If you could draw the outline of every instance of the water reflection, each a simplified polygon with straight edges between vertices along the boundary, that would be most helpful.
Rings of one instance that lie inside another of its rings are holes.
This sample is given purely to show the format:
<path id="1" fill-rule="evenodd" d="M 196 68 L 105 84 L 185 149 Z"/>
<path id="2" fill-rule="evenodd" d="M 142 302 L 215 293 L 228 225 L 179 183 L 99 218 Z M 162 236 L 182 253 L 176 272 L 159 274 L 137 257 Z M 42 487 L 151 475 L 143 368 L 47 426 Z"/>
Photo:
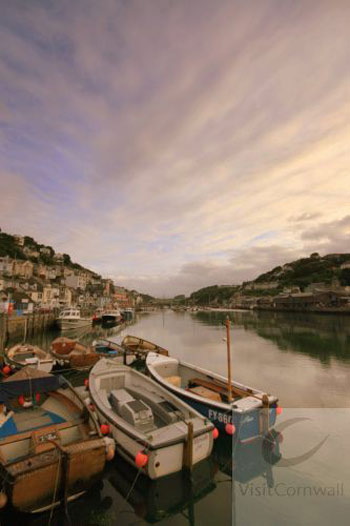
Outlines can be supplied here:
<path id="1" fill-rule="evenodd" d="M 338 315 L 303 313 L 291 313 L 255 311 L 236 311 L 227 313 L 211 311 L 200 311 L 192 315 L 202 324 L 208 326 L 214 326 L 224 323 L 227 314 L 232 322 L 233 328 L 240 327 L 247 331 L 254 332 L 261 337 L 275 343 L 281 351 L 292 351 L 316 358 L 323 364 L 329 364 L 332 358 L 346 362 L 350 362 L 350 317 L 345 315 Z"/>
<path id="2" fill-rule="evenodd" d="M 143 476 L 139 476 L 136 470 L 123 460 L 119 458 L 117 468 L 107 476 L 111 484 L 123 497 L 127 498 L 136 515 L 149 523 L 156 523 L 167 517 L 180 513 L 187 512 L 190 526 L 195 525 L 195 504 L 215 489 L 216 485 L 214 479 L 215 467 L 212 457 L 195 466 L 191 474 L 185 471 L 155 480 L 151 480 Z"/>

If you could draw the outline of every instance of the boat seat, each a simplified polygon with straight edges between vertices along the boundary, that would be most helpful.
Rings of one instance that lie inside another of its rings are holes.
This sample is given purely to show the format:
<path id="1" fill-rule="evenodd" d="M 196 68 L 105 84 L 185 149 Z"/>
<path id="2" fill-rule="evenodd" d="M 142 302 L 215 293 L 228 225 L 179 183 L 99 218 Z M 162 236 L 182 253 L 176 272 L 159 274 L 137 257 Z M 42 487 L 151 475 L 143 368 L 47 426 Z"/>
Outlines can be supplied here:
<path id="1" fill-rule="evenodd" d="M 200 386 L 196 386 L 189 389 L 189 391 L 202 397 L 213 401 L 222 402 L 222 399 L 220 394 L 212 390 L 205 387 Z"/>
<path id="2" fill-rule="evenodd" d="M 137 387 L 139 388 L 136 390 L 129 389 L 129 391 L 135 398 L 143 401 L 150 406 L 152 410 L 161 420 L 167 424 L 173 423 L 178 420 L 181 415 L 181 411 L 175 406 L 173 404 L 157 394 L 141 387 Z"/>
<path id="3" fill-rule="evenodd" d="M 227 396 L 227 391 L 228 391 L 226 386 L 216 384 L 216 383 L 209 380 L 205 380 L 201 378 L 193 378 L 189 380 L 189 387 L 192 388 L 196 386 L 200 386 L 220 394 L 223 395 Z"/>
<path id="4" fill-rule="evenodd" d="M 165 380 L 169 383 L 176 387 L 181 388 L 181 377 L 176 375 L 172 376 L 164 377 L 164 381 Z"/>
<path id="5" fill-rule="evenodd" d="M 100 389 L 98 392 L 98 394 L 103 403 L 107 408 L 112 409 L 112 407 L 109 401 L 107 393 L 105 389 Z"/>

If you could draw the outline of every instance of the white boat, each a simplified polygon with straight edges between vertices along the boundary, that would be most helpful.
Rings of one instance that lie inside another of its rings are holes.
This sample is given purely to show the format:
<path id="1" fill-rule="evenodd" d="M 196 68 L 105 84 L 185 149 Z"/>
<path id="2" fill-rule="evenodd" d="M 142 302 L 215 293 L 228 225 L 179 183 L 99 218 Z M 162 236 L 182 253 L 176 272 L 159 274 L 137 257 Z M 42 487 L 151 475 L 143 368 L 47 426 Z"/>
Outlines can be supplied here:
<path id="1" fill-rule="evenodd" d="M 18 344 L 13 346 L 6 351 L 6 361 L 13 365 L 17 367 L 23 367 L 28 365 L 35 368 L 47 372 L 49 372 L 53 369 L 54 361 L 49 353 L 38 347 L 33 345 L 27 344 Z"/>
<path id="2" fill-rule="evenodd" d="M 102 323 L 118 323 L 121 321 L 122 317 L 121 313 L 119 309 L 113 308 L 115 309 L 107 309 L 102 312 L 101 317 Z"/>
<path id="3" fill-rule="evenodd" d="M 92 319 L 87 317 L 81 317 L 80 309 L 74 308 L 67 308 L 61 311 L 56 321 L 57 324 L 60 328 L 62 330 L 74 329 L 86 326 L 92 325 Z"/>
<path id="4" fill-rule="evenodd" d="M 251 440 L 268 433 L 275 423 L 276 417 L 280 410 L 277 404 L 278 399 L 272 395 L 236 382 L 231 382 L 232 402 L 228 398 L 228 380 L 224 377 L 195 365 L 183 362 L 175 358 L 151 352 L 146 356 L 146 366 L 151 377 L 174 395 L 179 397 L 192 407 L 211 420 L 219 430 L 231 435 L 235 435 L 236 439 L 243 442 Z"/>
<path id="5" fill-rule="evenodd" d="M 146 376 L 127 366 L 119 364 L 116 360 L 102 358 L 93 368 L 89 377 L 90 398 L 96 409 L 101 426 L 107 432 L 111 432 L 116 442 L 119 453 L 130 463 L 137 466 L 153 480 L 166 475 L 180 471 L 187 465 L 194 465 L 210 455 L 213 445 L 213 424 L 190 407 Z"/>

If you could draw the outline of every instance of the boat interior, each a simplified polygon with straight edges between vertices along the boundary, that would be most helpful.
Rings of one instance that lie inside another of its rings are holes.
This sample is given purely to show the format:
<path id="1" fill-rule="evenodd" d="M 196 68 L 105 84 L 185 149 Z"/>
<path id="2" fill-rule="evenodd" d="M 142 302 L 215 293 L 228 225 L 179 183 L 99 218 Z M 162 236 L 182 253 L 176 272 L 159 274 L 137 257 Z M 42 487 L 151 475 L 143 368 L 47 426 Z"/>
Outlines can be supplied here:
<path id="1" fill-rule="evenodd" d="M 37 347 L 29 345 L 19 345 L 12 348 L 8 351 L 8 357 L 13 360 L 20 362 L 27 363 L 31 360 L 35 360 L 39 359 L 41 360 L 50 359 L 50 356 L 43 350 Z"/>
<path id="2" fill-rule="evenodd" d="M 183 411 L 176 405 L 164 398 L 162 394 L 153 389 L 149 389 L 146 385 L 142 385 L 137 380 L 134 382 L 131 374 L 119 373 L 115 373 L 110 375 L 96 378 L 96 390 L 103 404 L 117 416 L 121 418 L 142 433 L 148 433 L 155 430 L 169 425 L 189 417 L 189 412 Z"/>
<path id="3" fill-rule="evenodd" d="M 164 356 L 168 356 L 168 352 L 167 350 L 152 343 L 137 337 L 129 335 L 124 337 L 121 345 L 131 351 L 140 353 L 145 354 L 149 352 L 155 352 Z"/>
<path id="4" fill-rule="evenodd" d="M 53 450 L 57 447 L 47 440 L 53 440 L 61 446 L 66 446 L 88 438 L 91 434 L 91 427 L 85 413 L 83 405 L 77 403 L 77 396 L 69 389 L 60 389 L 60 390 L 40 395 L 40 400 L 34 402 L 30 398 L 29 407 L 20 406 L 18 399 L 9 400 L 6 404 L 6 411 L 2 403 L 2 411 L 0 415 L 0 461 L 6 465 L 47 450 Z"/>
<path id="5" fill-rule="evenodd" d="M 184 389 L 189 392 L 193 393 L 204 398 L 217 402 L 224 403 L 228 403 L 228 386 L 224 381 L 204 373 L 196 369 L 178 362 L 178 360 L 169 358 L 168 360 L 152 363 L 153 368 L 162 378 L 176 387 Z M 245 397 L 251 397 L 254 393 L 250 388 L 244 389 L 232 384 L 232 390 L 233 402 L 240 400 Z"/>

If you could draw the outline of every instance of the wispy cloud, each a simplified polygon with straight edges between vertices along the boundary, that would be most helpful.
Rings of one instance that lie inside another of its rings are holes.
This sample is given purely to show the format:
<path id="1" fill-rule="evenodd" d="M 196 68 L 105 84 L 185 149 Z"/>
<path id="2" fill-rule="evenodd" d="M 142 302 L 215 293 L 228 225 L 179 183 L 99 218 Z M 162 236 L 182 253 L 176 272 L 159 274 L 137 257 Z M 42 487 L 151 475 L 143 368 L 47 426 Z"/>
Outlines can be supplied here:
<path id="1" fill-rule="evenodd" d="M 348 214 L 349 192 L 348 178 L 350 127 L 348 32 L 350 12 L 348 3 L 341 0 L 302 4 L 272 0 L 265 2 L 212 1 L 176 2 L 157 0 L 153 2 L 108 0 L 99 5 L 91 0 L 54 3 L 16 1 L 3 5 L 0 44 L 4 56 L 0 62 L 1 94 L 0 117 L 0 143 L 2 179 L 3 228 L 33 235 L 72 255 L 77 260 L 132 286 L 141 286 L 148 291 L 189 291 L 211 282 L 225 283 L 248 278 L 312 246 L 305 227 L 324 223 L 335 224 Z M 326 250 L 332 240 L 317 243 Z"/>

